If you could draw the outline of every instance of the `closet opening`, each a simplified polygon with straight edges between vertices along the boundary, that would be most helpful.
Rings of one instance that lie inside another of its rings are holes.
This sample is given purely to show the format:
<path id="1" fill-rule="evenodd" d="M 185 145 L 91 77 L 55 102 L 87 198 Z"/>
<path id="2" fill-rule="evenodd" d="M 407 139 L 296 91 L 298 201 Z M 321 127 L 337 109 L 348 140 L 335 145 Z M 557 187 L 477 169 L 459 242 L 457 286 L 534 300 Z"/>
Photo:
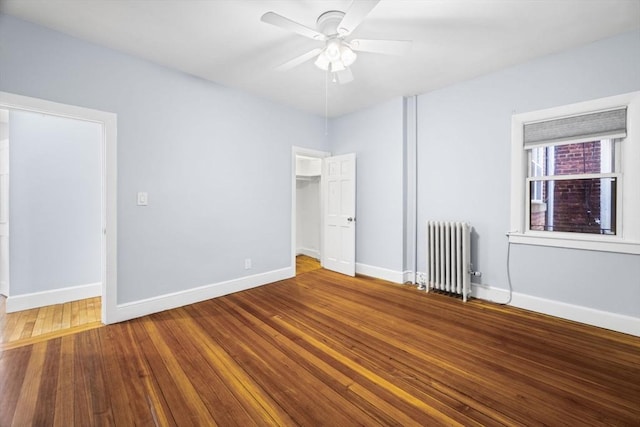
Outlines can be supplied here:
<path id="1" fill-rule="evenodd" d="M 294 148 L 293 157 L 293 171 L 292 236 L 292 252 L 293 256 L 292 265 L 294 266 L 296 275 L 320 269 L 322 264 L 322 159 L 330 154 L 328 153 L 304 149 Z"/>

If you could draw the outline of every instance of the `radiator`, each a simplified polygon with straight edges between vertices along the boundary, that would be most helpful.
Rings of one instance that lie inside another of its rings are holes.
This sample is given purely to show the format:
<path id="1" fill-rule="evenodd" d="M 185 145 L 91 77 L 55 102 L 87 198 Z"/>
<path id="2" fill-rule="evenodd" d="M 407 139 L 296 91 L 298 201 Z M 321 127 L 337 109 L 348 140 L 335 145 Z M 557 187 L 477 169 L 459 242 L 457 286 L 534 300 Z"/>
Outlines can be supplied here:
<path id="1" fill-rule="evenodd" d="M 427 252 L 426 291 L 434 290 L 454 294 L 461 295 L 465 303 L 470 293 L 470 277 L 471 273 L 470 256 L 470 225 L 465 222 L 441 221 L 427 221 Z"/>

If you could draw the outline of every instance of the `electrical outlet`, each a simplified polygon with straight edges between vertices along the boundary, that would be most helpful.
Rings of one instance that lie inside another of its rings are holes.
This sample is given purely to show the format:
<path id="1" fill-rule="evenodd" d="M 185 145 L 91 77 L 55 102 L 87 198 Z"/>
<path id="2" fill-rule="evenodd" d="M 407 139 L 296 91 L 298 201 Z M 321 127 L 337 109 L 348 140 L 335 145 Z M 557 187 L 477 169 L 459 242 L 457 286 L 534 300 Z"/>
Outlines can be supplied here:
<path id="1" fill-rule="evenodd" d="M 249 270 L 250 269 L 252 268 L 252 260 L 250 258 L 246 258 L 244 262 L 245 269 Z"/>

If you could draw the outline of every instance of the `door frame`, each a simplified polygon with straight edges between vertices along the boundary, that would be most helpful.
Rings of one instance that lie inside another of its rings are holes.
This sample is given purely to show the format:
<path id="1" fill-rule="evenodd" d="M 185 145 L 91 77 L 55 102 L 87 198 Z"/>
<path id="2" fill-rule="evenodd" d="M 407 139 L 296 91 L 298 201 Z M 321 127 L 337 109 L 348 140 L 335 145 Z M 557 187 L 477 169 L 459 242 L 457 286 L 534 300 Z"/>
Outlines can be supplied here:
<path id="1" fill-rule="evenodd" d="M 5 211 L 0 214 L 0 219 L 2 219 L 4 213 L 5 221 L 0 222 L 0 237 L 4 237 L 5 241 L 0 240 L 0 295 L 4 295 L 8 297 L 10 292 L 9 249 L 9 211 L 10 207 L 8 206 L 9 198 L 9 156 L 9 137 L 8 133 L 9 117 L 9 110 L 4 109 L 0 109 L 0 126 L 4 127 L 5 139 L 0 134 L 0 169 L 7 169 L 0 171 L 0 211 Z"/>
<path id="2" fill-rule="evenodd" d="M 291 210 L 291 259 L 292 277 L 295 277 L 296 273 L 297 219 L 296 168 L 296 155 L 323 159 L 332 155 L 331 153 L 323 151 L 295 146 L 293 146 L 291 160 Z M 323 206 L 323 191 L 321 183 L 320 188 L 320 225 L 321 229 L 320 244 L 320 250 L 321 264 L 324 257 L 324 239 L 322 231 L 324 223 L 322 218 Z"/>
<path id="3" fill-rule="evenodd" d="M 101 248 L 101 274 L 102 290 L 101 319 L 104 324 L 116 322 L 117 300 L 117 114 L 49 101 L 0 91 L 0 109 L 19 110 L 97 123 L 102 126 L 101 150 L 102 181 L 101 196 L 102 237 Z"/>

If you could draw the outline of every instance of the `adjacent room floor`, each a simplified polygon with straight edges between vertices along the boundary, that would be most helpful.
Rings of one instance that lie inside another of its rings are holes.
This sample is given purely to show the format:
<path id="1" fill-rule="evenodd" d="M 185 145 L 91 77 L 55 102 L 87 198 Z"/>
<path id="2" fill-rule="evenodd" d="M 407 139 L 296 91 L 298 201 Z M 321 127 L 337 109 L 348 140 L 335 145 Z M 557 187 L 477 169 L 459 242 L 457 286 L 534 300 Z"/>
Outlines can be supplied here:
<path id="1" fill-rule="evenodd" d="M 101 319 L 101 298 L 99 297 L 59 304 L 11 313 L 6 313 L 6 297 L 0 295 L 0 350 L 14 348 L 33 343 L 102 326 Z"/>
<path id="2" fill-rule="evenodd" d="M 296 258 L 296 275 L 298 275 L 306 273 L 317 270 L 321 268 L 320 261 L 314 258 L 308 256 L 302 255 L 298 255 Z"/>

